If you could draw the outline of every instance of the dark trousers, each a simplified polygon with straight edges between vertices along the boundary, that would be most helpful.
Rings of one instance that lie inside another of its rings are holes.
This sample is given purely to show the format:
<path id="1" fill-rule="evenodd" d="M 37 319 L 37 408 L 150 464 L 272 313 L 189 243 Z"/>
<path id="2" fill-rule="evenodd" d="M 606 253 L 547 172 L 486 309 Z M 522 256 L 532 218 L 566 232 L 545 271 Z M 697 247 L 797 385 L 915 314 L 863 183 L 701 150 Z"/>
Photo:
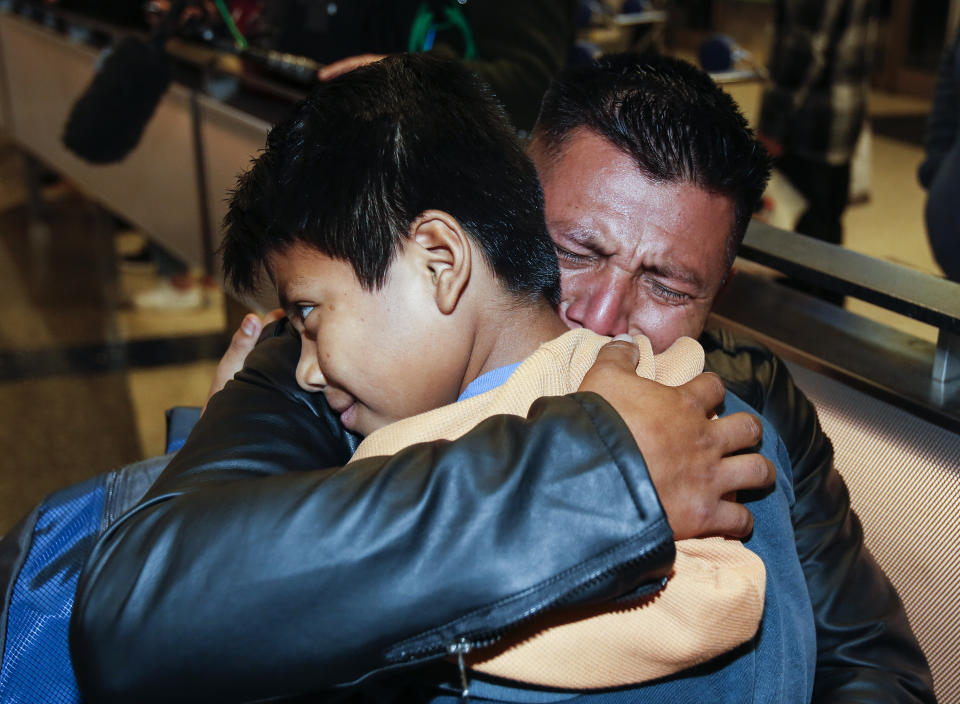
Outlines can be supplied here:
<path id="1" fill-rule="evenodd" d="M 849 162 L 839 166 L 811 160 L 792 154 L 787 153 L 777 162 L 777 167 L 808 202 L 808 208 L 801 216 L 795 226 L 795 231 L 834 244 L 842 244 L 842 215 L 847 205 L 851 171 Z"/>
<path id="2" fill-rule="evenodd" d="M 955 143 L 941 162 L 936 174 L 930 183 L 925 210 L 925 219 L 931 248 L 937 261 L 949 279 L 960 282 L 960 199 L 957 194 L 960 189 L 960 143 Z"/>
<path id="3" fill-rule="evenodd" d="M 796 232 L 841 246 L 843 238 L 842 215 L 847 205 L 850 181 L 850 162 L 837 166 L 804 158 L 787 152 L 777 162 L 776 166 L 807 201 L 808 207 L 801 215 L 794 227 Z M 783 282 L 795 289 L 804 291 L 836 305 L 843 306 L 844 295 L 810 284 L 794 280 L 788 280 Z"/>

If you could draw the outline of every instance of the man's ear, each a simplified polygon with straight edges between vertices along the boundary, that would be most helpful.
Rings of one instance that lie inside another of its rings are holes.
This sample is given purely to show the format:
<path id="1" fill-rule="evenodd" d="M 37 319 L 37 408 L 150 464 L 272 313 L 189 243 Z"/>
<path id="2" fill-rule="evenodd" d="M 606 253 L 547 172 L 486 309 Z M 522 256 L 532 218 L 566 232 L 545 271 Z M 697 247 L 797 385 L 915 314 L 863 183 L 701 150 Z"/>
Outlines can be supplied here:
<path id="1" fill-rule="evenodd" d="M 735 266 L 731 266 L 728 270 L 714 299 L 713 303 L 717 302 L 728 288 L 731 280 L 736 274 L 737 270 Z"/>
<path id="2" fill-rule="evenodd" d="M 445 211 L 429 210 L 421 214 L 411 223 L 410 232 L 411 238 L 422 250 L 424 264 L 429 271 L 434 289 L 434 295 L 439 310 L 446 316 L 454 311 L 469 282 L 472 270 L 472 250 L 469 236 L 463 229 L 458 220 Z"/>

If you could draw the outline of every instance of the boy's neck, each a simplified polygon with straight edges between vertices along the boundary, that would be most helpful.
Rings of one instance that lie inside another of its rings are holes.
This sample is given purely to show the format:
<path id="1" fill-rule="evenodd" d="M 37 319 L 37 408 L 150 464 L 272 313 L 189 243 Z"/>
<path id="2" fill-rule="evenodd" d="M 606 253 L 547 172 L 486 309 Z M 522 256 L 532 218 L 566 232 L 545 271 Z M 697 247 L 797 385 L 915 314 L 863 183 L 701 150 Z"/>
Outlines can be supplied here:
<path id="1" fill-rule="evenodd" d="M 545 299 L 533 304 L 509 302 L 502 306 L 489 309 L 489 314 L 482 317 L 477 328 L 471 357 L 460 392 L 476 378 L 497 368 L 522 361 L 538 349 L 540 345 L 565 333 L 568 329 L 551 305 Z"/>

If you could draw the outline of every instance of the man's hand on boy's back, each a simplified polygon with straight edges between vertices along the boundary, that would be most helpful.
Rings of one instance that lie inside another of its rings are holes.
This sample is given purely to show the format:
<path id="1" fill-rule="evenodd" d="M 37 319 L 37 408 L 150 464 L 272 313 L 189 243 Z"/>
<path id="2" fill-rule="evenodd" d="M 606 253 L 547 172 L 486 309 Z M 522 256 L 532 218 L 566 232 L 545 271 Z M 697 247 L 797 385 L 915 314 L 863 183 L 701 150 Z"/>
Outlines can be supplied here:
<path id="1" fill-rule="evenodd" d="M 584 378 L 579 390 L 598 393 L 614 408 L 627 424 L 642 453 L 653 483 L 676 540 L 717 534 L 743 538 L 752 531 L 753 517 L 747 508 L 726 498 L 738 490 L 766 487 L 775 481 L 775 468 L 767 459 L 758 454 L 730 455 L 734 452 L 756 446 L 762 438 L 762 427 L 758 419 L 746 413 L 738 413 L 718 419 L 711 419 L 724 397 L 723 383 L 716 374 L 704 373 L 680 387 L 671 387 L 637 377 L 635 370 L 639 354 L 636 345 L 623 341 L 613 341 L 602 348 L 594 365 Z"/>

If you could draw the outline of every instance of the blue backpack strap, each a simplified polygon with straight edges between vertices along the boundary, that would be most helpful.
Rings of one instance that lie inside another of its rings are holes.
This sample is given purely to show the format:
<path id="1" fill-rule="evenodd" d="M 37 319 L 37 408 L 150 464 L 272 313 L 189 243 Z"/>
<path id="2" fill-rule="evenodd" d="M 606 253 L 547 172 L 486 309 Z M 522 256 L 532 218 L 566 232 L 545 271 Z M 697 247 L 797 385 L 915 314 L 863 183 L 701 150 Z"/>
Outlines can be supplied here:
<path id="1" fill-rule="evenodd" d="M 80 698 L 69 655 L 68 627 L 80 571 L 99 533 L 104 505 L 106 483 L 113 473 L 106 473 L 51 494 L 0 544 L 0 569 L 11 568 L 1 576 L 13 579 L 4 586 L 2 660 L 0 667 L 0 701 L 14 703 L 75 704 Z"/>
<path id="2" fill-rule="evenodd" d="M 166 453 L 173 453 L 182 448 L 193 428 L 199 419 L 203 409 L 199 407 L 175 406 L 166 410 Z"/>
<path id="3" fill-rule="evenodd" d="M 5 651 L 5 642 L 7 618 L 16 580 L 26 559 L 32 544 L 34 528 L 42 506 L 38 505 L 21 519 L 0 541 L 0 600 L 0 655 Z"/>

